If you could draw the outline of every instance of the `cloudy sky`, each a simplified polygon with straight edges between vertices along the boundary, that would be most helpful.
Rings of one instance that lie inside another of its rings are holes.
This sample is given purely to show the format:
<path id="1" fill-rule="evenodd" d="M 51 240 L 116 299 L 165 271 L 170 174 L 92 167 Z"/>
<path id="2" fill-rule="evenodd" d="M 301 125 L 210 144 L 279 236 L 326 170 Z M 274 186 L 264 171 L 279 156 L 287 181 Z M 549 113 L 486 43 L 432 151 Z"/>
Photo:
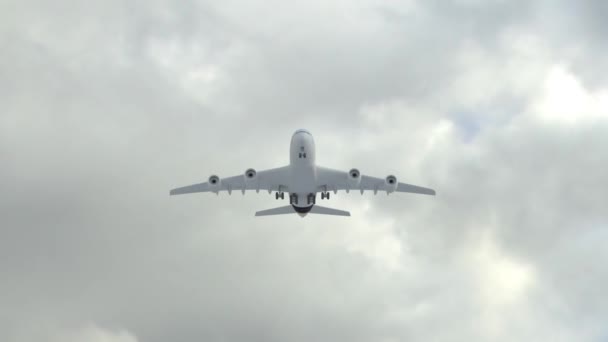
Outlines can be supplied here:
<path id="1" fill-rule="evenodd" d="M 312 341 L 608 341 L 608 278 L 608 30 L 606 1 L 351 0 L 323 1 L 144 1 L 2 0 L 0 8 L 0 340 L 11 342 Z M 351 218 L 296 216 L 253 218 L 254 211 L 279 206 L 270 194 L 167 196 L 170 188 L 205 181 L 211 173 L 232 177 L 250 167 L 263 169 L 287 164 L 290 135 L 298 128 L 308 128 L 316 137 L 318 164 L 380 176 L 396 174 L 401 181 L 435 188 L 439 196 L 348 194 L 333 195 L 329 206 L 352 211 Z"/>

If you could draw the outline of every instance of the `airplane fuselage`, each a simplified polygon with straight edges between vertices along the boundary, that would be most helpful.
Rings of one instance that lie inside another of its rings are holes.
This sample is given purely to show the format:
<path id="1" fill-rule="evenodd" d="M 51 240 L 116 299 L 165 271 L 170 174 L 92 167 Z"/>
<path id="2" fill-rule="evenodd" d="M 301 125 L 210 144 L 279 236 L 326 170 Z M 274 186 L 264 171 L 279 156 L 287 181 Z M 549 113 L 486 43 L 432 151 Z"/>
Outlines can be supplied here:
<path id="1" fill-rule="evenodd" d="M 290 168 L 291 170 L 289 192 L 290 203 L 298 214 L 304 215 L 310 211 L 316 202 L 316 195 L 317 191 L 316 184 L 316 170 L 315 159 L 316 155 L 314 139 L 310 132 L 306 130 L 298 130 L 293 135 L 291 139 L 290 150 Z"/>

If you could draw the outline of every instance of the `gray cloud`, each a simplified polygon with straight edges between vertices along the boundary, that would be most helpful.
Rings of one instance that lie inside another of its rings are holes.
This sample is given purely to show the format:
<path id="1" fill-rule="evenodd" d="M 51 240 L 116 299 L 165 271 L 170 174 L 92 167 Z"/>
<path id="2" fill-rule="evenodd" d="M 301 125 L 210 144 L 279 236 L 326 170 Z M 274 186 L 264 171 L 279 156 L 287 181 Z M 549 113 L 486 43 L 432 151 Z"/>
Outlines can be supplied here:
<path id="1" fill-rule="evenodd" d="M 461 1 L 393 4 L 389 2 L 287 4 L 279 1 L 256 4 L 166 1 L 86 4 L 62 1 L 9 4 L 0 21 L 0 152 L 1 224 L 0 233 L 0 340 L 7 341 L 86 339 L 129 341 L 251 340 L 256 341 L 390 341 L 413 340 L 460 341 L 599 340 L 605 336 L 606 303 L 601 292 L 608 275 L 603 266 L 608 258 L 601 245 L 606 241 L 606 142 L 606 82 L 601 61 L 606 57 L 599 2 L 572 4 Z M 168 189 L 206 179 L 212 173 L 228 176 L 252 167 L 261 169 L 287 163 L 288 136 L 298 127 L 307 127 L 315 134 L 320 163 L 345 169 L 355 166 L 372 175 L 397 174 L 402 181 L 436 187 L 438 197 L 339 194 L 330 205 L 353 211 L 350 220 L 322 217 L 253 219 L 253 211 L 277 206 L 269 195 L 167 197 Z"/>

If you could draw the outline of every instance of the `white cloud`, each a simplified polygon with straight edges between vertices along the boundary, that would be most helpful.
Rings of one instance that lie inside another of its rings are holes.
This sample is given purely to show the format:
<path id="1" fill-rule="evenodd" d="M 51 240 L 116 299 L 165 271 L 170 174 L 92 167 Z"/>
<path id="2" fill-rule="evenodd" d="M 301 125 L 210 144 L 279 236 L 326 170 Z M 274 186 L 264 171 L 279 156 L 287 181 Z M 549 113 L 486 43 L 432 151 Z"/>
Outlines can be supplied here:
<path id="1" fill-rule="evenodd" d="M 378 217 L 374 211 L 370 210 L 369 201 L 369 194 L 365 197 L 356 196 L 357 192 L 353 190 L 352 195 L 354 199 L 350 201 L 350 210 L 358 217 L 357 221 L 350 223 L 346 229 L 332 230 L 324 234 L 328 244 L 334 248 L 343 248 L 348 251 L 361 254 L 367 258 L 377 267 L 383 271 L 394 272 L 401 270 L 402 264 L 402 240 L 397 236 L 394 227 L 394 219 L 390 217 Z M 386 196 L 382 192 L 380 196 Z"/>
<path id="2" fill-rule="evenodd" d="M 581 121 L 588 122 L 591 120 L 604 120 L 608 119 L 608 89 L 602 88 L 592 91 L 586 89 L 578 78 L 563 65 L 558 64 L 550 68 L 545 80 L 542 94 L 533 108 L 533 109 L 541 119 L 546 121 L 567 124 L 571 125 Z"/>
<path id="3" fill-rule="evenodd" d="M 61 334 L 53 341 L 60 342 L 137 342 L 138 340 L 134 335 L 129 332 L 124 330 L 112 331 L 101 328 L 96 325 L 92 324 L 79 329 Z"/>

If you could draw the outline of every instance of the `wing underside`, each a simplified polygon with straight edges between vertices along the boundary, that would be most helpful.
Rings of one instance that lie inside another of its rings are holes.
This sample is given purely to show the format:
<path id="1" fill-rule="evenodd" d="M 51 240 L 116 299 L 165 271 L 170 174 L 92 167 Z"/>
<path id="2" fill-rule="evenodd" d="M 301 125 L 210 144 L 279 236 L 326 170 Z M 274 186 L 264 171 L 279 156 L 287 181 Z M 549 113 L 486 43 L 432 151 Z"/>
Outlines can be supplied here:
<path id="1" fill-rule="evenodd" d="M 222 179 L 220 178 L 217 184 L 213 185 L 208 182 L 200 183 L 177 188 L 171 190 L 169 195 L 177 195 L 194 193 L 209 192 L 217 193 L 224 191 L 231 193 L 234 191 L 240 191 L 244 193 L 247 190 L 254 190 L 258 191 L 263 190 L 271 192 L 274 191 L 288 191 L 287 185 L 288 181 L 289 171 L 288 166 L 274 169 L 257 171 L 255 178 L 246 180 L 245 175 L 234 176 Z"/>
<path id="2" fill-rule="evenodd" d="M 429 195 L 434 195 L 436 194 L 435 190 L 410 184 L 399 182 L 396 188 L 390 186 L 385 179 L 363 175 L 360 176 L 360 182 L 356 184 L 349 182 L 348 173 L 347 171 L 340 171 L 322 167 L 317 167 L 317 186 L 320 191 L 332 191 L 336 192 L 339 190 L 354 191 L 358 190 L 362 192 L 367 191 L 372 191 L 376 194 L 378 191 L 390 193 L 394 191 L 397 192 L 404 192 Z"/>

